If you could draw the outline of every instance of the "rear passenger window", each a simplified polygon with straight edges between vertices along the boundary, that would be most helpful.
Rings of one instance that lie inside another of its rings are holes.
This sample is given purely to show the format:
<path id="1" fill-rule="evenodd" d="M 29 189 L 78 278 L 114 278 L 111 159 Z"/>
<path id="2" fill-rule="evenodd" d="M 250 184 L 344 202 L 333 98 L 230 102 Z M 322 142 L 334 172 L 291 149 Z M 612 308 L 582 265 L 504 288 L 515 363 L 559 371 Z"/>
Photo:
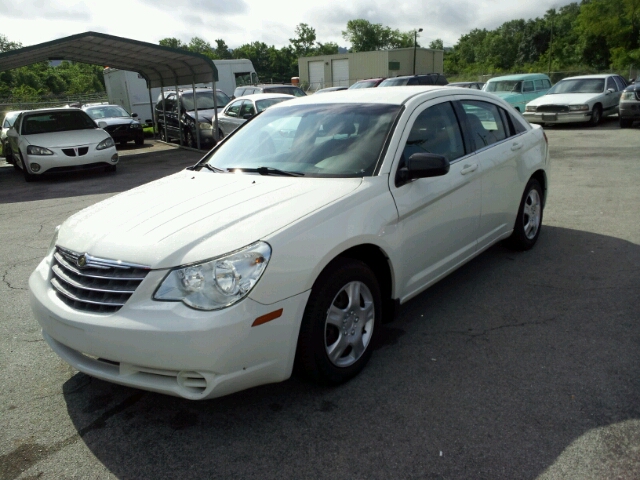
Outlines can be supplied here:
<path id="1" fill-rule="evenodd" d="M 464 148 L 460 128 L 452 106 L 449 101 L 426 109 L 416 119 L 411 129 L 403 151 L 404 162 L 412 155 L 416 153 L 433 153 L 446 157 L 450 162 L 464 155 Z"/>
<path id="2" fill-rule="evenodd" d="M 614 76 L 613 78 L 616 83 L 618 87 L 618 90 L 624 90 L 625 87 L 626 89 L 626 85 L 624 83 L 622 78 L 620 77 Z"/>
<path id="3" fill-rule="evenodd" d="M 501 116 L 499 111 L 499 107 L 491 103 L 487 102 L 471 100 L 461 100 L 461 104 L 466 114 L 466 131 L 473 142 L 473 151 L 478 150 L 507 138 L 507 129 Z"/>
<path id="4" fill-rule="evenodd" d="M 545 81 L 541 79 L 539 80 L 535 80 L 535 89 L 539 91 L 539 90 L 543 90 L 547 88 L 549 88 L 545 86 Z"/>

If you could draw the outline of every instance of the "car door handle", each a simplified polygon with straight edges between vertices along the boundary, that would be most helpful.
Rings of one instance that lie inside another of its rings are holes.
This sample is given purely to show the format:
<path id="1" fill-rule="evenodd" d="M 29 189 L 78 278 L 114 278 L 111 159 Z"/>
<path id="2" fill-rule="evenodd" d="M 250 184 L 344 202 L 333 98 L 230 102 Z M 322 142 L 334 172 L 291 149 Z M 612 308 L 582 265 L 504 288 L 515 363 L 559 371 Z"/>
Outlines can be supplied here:
<path id="1" fill-rule="evenodd" d="M 478 165 L 476 164 L 466 164 L 468 165 L 464 165 L 461 171 L 459 172 L 463 175 L 473 172 L 477 169 Z"/>
<path id="2" fill-rule="evenodd" d="M 523 144 L 518 142 L 516 142 L 512 144 L 511 151 L 516 151 L 522 148 Z"/>

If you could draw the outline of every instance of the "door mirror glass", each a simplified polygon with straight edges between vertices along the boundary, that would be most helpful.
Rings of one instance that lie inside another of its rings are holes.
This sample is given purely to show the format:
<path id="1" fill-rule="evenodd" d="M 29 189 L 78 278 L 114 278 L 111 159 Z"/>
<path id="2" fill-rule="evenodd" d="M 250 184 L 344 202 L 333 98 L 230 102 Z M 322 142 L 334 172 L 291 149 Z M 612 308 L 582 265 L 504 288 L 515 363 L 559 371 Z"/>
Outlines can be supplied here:
<path id="1" fill-rule="evenodd" d="M 103 121 L 102 121 L 98 122 L 98 124 L 99 128 L 103 128 L 103 129 L 107 127 L 107 123 Z"/>

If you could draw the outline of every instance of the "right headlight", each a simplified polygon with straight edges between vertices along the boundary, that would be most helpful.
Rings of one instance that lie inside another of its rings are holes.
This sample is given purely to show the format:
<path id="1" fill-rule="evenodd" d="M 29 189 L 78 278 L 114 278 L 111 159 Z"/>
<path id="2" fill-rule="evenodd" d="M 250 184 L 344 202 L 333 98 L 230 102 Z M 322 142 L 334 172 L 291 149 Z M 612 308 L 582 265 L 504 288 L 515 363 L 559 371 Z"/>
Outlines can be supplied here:
<path id="1" fill-rule="evenodd" d="M 111 147 L 115 146 L 115 143 L 112 137 L 108 137 L 102 141 L 96 146 L 96 150 L 102 150 Z"/>
<path id="2" fill-rule="evenodd" d="M 626 91 L 622 93 L 621 100 L 631 101 L 635 100 L 635 93 L 632 91 Z"/>
<path id="3" fill-rule="evenodd" d="M 228 307 L 246 297 L 265 271 L 271 254 L 271 248 L 266 242 L 257 242 L 240 250 L 202 263 L 184 266 L 171 270 L 154 294 L 154 299 L 164 301 L 181 301 L 187 306 L 200 310 L 216 310 Z"/>

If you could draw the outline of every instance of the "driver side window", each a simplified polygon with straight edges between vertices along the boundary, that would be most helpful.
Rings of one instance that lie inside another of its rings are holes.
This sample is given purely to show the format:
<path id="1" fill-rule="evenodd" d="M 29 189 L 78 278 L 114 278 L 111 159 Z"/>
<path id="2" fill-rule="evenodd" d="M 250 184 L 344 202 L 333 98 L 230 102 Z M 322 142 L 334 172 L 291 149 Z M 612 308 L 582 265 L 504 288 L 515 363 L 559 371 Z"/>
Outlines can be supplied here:
<path id="1" fill-rule="evenodd" d="M 428 108 L 419 114 L 412 126 L 403 151 L 403 160 L 405 161 L 412 155 L 416 153 L 431 153 L 444 156 L 450 162 L 464 155 L 464 146 L 458 121 L 453 108 L 450 102 L 446 102 Z"/>

